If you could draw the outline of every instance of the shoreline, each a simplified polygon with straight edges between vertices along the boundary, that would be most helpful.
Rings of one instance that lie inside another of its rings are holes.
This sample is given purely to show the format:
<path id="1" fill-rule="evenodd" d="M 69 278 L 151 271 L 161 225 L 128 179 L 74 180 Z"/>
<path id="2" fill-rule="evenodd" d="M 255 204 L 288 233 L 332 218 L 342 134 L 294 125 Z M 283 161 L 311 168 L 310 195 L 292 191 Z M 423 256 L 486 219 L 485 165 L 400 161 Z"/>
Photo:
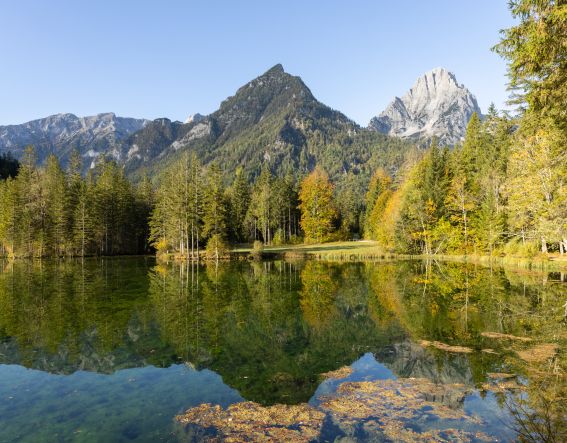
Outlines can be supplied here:
<path id="1" fill-rule="evenodd" d="M 296 245 L 273 247 L 266 247 L 263 254 L 286 258 L 313 258 L 326 261 L 383 261 L 406 260 L 436 260 L 440 261 L 503 266 L 531 270 L 567 270 L 567 256 L 554 255 L 530 257 L 502 256 L 452 254 L 436 254 L 432 255 L 418 254 L 402 254 L 385 251 L 377 242 L 364 240 L 360 241 L 339 242 L 308 245 Z M 243 248 L 233 251 L 241 254 L 250 250 Z"/>
<path id="2" fill-rule="evenodd" d="M 530 257 L 450 254 L 425 255 L 421 254 L 402 254 L 385 251 L 378 243 L 373 241 L 363 240 L 359 241 L 349 241 L 314 244 L 306 244 L 271 246 L 266 246 L 262 252 L 260 259 L 251 257 L 252 245 L 237 245 L 217 261 L 244 261 L 285 259 L 292 260 L 305 260 L 312 259 L 331 262 L 389 262 L 401 260 L 424 260 L 475 264 L 489 267 L 496 266 L 527 271 L 550 271 L 567 272 L 567 255 L 562 256 L 556 255 Z M 16 258 L 6 257 L 0 257 L 0 261 L 7 262 L 25 260 L 31 261 L 56 260 L 108 259 L 145 257 L 154 259 L 159 262 L 215 262 L 215 258 L 208 258 L 204 250 L 199 253 L 199 259 L 181 256 L 174 254 L 148 254 L 72 257 L 20 257 Z"/>

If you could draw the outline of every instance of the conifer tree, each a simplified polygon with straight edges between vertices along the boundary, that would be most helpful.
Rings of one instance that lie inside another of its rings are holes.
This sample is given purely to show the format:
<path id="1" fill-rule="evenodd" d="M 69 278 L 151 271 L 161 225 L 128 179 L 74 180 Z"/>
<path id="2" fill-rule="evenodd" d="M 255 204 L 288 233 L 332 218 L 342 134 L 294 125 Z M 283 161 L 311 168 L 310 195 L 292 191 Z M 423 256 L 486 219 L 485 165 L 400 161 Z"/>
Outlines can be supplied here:
<path id="1" fill-rule="evenodd" d="M 36 162 L 37 158 L 33 146 L 28 146 L 25 150 L 21 165 L 16 181 L 16 194 L 18 199 L 17 230 L 15 234 L 15 248 L 17 251 L 17 255 L 26 256 L 41 256 L 43 253 L 43 236 L 40 229 L 45 219 L 45 208 L 41 203 L 42 191 L 39 179 L 39 174 L 36 167 Z"/>
<path id="2" fill-rule="evenodd" d="M 10 257 L 14 257 L 16 253 L 16 241 L 17 231 L 19 227 L 18 220 L 19 210 L 17 190 L 17 185 L 14 179 L 9 178 L 4 181 L 0 181 L 0 209 L 0 255 Z"/>
<path id="3" fill-rule="evenodd" d="M 66 248 L 70 245 L 66 245 L 68 224 L 67 189 L 66 176 L 57 159 L 54 155 L 50 155 L 47 160 L 44 176 L 44 180 L 43 186 L 45 194 L 46 220 L 44 227 L 46 231 L 47 241 L 47 245 L 51 253 L 50 255 L 63 256 L 66 252 Z"/>
<path id="4" fill-rule="evenodd" d="M 264 244 L 270 244 L 272 238 L 273 210 L 272 212 L 273 200 L 273 178 L 267 165 L 264 166 L 260 175 L 253 187 L 247 217 L 249 226 L 253 234 L 255 240 L 257 237 L 259 231 Z"/>
<path id="5" fill-rule="evenodd" d="M 214 163 L 209 166 L 206 177 L 206 186 L 204 196 L 203 227 L 203 233 L 205 237 L 217 236 L 224 239 L 227 233 L 227 206 L 225 200 L 225 195 L 221 171 L 218 164 Z"/>
<path id="6" fill-rule="evenodd" d="M 246 241 L 247 236 L 245 226 L 246 213 L 247 213 L 250 196 L 250 191 L 248 183 L 244 175 L 242 168 L 238 168 L 232 185 L 228 191 L 228 195 L 230 219 L 230 225 L 232 237 L 238 242 Z"/>
<path id="7" fill-rule="evenodd" d="M 567 61 L 565 45 L 567 38 L 567 4 L 562 0 L 510 0 L 509 5 L 512 15 L 518 21 L 515 25 L 501 32 L 504 38 L 493 49 L 508 61 L 508 73 L 510 80 L 510 86 L 513 92 L 512 103 L 523 105 L 527 103 L 529 110 L 544 118 L 549 117 L 565 137 L 567 130 Z"/>
<path id="8" fill-rule="evenodd" d="M 74 250 L 73 254 L 83 257 L 93 252 L 93 238 L 92 234 L 94 229 L 92 213 L 93 209 L 91 197 L 94 194 L 93 189 L 92 179 L 90 178 L 86 181 L 81 180 L 74 184 L 74 198 L 76 202 L 73 207 L 72 217 L 73 223 L 71 233 L 73 240 Z"/>

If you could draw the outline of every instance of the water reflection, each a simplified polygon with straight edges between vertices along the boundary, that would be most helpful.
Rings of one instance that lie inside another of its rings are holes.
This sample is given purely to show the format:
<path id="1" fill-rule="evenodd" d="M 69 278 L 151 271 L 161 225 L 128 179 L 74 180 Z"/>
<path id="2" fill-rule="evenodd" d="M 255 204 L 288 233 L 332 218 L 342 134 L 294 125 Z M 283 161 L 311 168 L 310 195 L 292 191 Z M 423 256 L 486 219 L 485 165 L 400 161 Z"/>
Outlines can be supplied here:
<path id="1" fill-rule="evenodd" d="M 363 356 L 378 361 L 382 372 L 404 379 L 420 378 L 447 385 L 462 384 L 476 391 L 466 404 L 476 412 L 493 408 L 516 411 L 517 427 L 527 427 L 522 420 L 549 418 L 554 434 L 560 435 L 563 412 L 557 400 L 565 397 L 566 338 L 564 312 L 566 285 L 557 276 L 434 262 L 365 263 L 335 264 L 314 261 L 300 262 L 233 262 L 200 266 L 188 264 L 157 264 L 149 258 L 3 263 L 0 278 L 0 398 L 13 397 L 11 389 L 19 383 L 24 387 L 8 421 L 18 427 L 32 416 L 39 416 L 47 429 L 59 419 L 58 436 L 83 423 L 93 433 L 87 411 L 93 406 L 83 399 L 55 402 L 57 389 L 76 389 L 84 376 L 98 380 L 82 387 L 94 398 L 107 398 L 116 412 L 133 409 L 123 391 L 128 379 L 120 389 L 111 381 L 121 377 L 144 378 L 145 374 L 188 367 L 218 375 L 214 382 L 210 379 L 167 393 L 171 408 L 159 401 L 161 384 L 140 388 L 134 397 L 156 405 L 155 409 L 139 407 L 134 416 L 141 420 L 159 408 L 170 413 L 159 422 L 165 435 L 170 435 L 171 418 L 182 409 L 208 402 L 225 405 L 243 398 L 263 405 L 307 403 L 325 386 L 319 374 L 353 363 Z M 520 395 L 518 389 L 483 389 L 501 383 L 489 374 L 512 374 L 515 380 L 525 380 L 529 388 L 539 386 L 530 396 Z M 140 424 L 124 430 L 126 438 L 141 439 L 149 437 Z M 77 415 L 61 413 L 58 419 L 44 411 L 54 408 L 64 410 L 71 404 Z M 0 422 L 7 420 L 8 403 L 0 401 Z M 486 331 L 527 340 L 487 337 Z M 446 349 L 457 345 L 471 350 L 465 354 Z M 43 372 L 19 372 L 14 367 L 34 368 Z M 554 345 L 553 352 L 544 354 L 541 345 Z M 422 346 L 423 340 L 450 347 Z M 28 409 L 31 404 L 45 409 Z M 46 373 L 66 376 L 53 378 Z"/>

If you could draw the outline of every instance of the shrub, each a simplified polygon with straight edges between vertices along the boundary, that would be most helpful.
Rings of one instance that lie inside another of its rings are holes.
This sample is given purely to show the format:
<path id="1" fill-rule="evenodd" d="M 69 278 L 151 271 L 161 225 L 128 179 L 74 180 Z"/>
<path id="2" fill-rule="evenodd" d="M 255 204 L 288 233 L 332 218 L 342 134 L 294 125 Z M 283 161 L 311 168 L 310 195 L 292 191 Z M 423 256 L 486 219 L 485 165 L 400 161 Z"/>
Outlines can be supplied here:
<path id="1" fill-rule="evenodd" d="M 206 252 L 206 258 L 216 260 L 227 258 L 229 254 L 229 250 L 228 246 L 220 234 L 215 234 L 207 241 Z"/>
<path id="2" fill-rule="evenodd" d="M 262 242 L 258 240 L 257 240 L 255 241 L 254 241 L 252 250 L 250 254 L 252 258 L 257 260 L 261 259 L 263 254 L 264 246 Z"/>
<path id="3" fill-rule="evenodd" d="M 282 230 L 280 229 L 278 229 L 275 234 L 272 240 L 272 244 L 276 246 L 279 246 L 285 244 L 285 236 Z"/>
<path id="4" fill-rule="evenodd" d="M 506 243 L 503 248 L 503 252 L 508 256 L 515 256 L 519 257 L 532 258 L 539 254 L 539 244 L 533 240 L 529 240 L 525 242 L 525 243 L 518 239 L 513 239 Z"/>
<path id="5" fill-rule="evenodd" d="M 289 240 L 289 244 L 294 245 L 303 244 L 304 242 L 304 240 L 302 236 L 297 235 L 293 234 L 290 238 Z"/>
<path id="6" fill-rule="evenodd" d="M 153 244 L 158 254 L 162 254 L 167 252 L 169 248 L 169 245 L 166 239 L 164 238 L 163 238 Z"/>

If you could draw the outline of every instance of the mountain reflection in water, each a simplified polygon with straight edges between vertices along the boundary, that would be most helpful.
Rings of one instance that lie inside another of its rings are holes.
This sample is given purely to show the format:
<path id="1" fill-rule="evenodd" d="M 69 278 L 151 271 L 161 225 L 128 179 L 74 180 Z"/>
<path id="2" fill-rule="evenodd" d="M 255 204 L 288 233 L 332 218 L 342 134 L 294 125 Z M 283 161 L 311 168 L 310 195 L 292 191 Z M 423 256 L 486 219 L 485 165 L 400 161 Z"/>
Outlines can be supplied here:
<path id="1" fill-rule="evenodd" d="M 411 261 L 393 263 L 255 262 L 232 262 L 215 265 L 159 264 L 149 257 L 65 261 L 0 263 L 0 441 L 29 440 L 55 441 L 79 439 L 145 441 L 194 438 L 196 430 L 180 430 L 172 418 L 188 409 L 207 403 L 226 406 L 241 401 L 252 401 L 263 407 L 280 404 L 320 406 L 319 396 L 332 394 L 341 387 L 338 380 L 323 381 L 321 374 L 352 364 L 352 374 L 342 382 L 419 379 L 445 386 L 463 385 L 467 393 L 459 404 L 466 415 L 478 416 L 481 420 L 463 425 L 467 429 L 513 440 L 531 414 L 538 418 L 538 408 L 546 408 L 553 432 L 559 436 L 564 412 L 553 399 L 565 397 L 565 322 L 563 316 L 566 288 L 554 275 L 505 271 L 461 264 Z M 322 432 L 328 439 L 343 435 L 364 439 L 363 428 L 327 424 Z M 406 422 L 411 429 L 430 429 L 437 425 Z M 508 335 L 506 339 L 486 332 Z M 529 391 L 534 386 L 541 395 Z"/>

